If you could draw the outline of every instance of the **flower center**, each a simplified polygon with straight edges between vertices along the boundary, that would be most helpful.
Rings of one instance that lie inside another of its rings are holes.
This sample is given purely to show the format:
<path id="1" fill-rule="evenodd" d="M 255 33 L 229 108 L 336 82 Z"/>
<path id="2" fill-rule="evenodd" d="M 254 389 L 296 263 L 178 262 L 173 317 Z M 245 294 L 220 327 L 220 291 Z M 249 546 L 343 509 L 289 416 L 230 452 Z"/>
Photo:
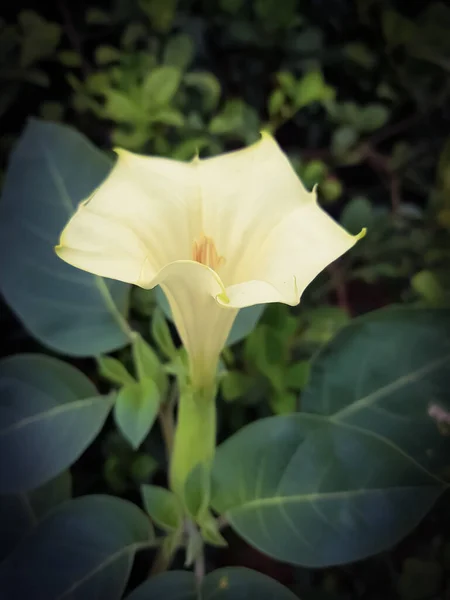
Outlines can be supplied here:
<path id="1" fill-rule="evenodd" d="M 225 263 L 225 259 L 223 256 L 219 256 L 213 239 L 204 235 L 201 236 L 201 237 L 194 241 L 192 251 L 193 260 L 207 266 L 216 271 Z"/>

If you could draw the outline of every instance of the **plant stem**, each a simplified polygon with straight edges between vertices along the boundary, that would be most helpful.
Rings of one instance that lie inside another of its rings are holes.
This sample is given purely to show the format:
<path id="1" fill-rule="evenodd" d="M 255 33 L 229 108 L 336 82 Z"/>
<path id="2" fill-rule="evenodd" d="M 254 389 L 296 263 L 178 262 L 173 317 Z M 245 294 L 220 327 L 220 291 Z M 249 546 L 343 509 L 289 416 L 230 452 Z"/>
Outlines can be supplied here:
<path id="1" fill-rule="evenodd" d="M 160 407 L 159 415 L 158 416 L 162 434 L 166 449 L 167 462 L 170 462 L 172 453 L 175 434 L 174 407 L 177 395 L 177 386 L 173 384 L 168 400 Z"/>
<path id="2" fill-rule="evenodd" d="M 203 476 L 207 476 L 211 467 L 215 451 L 216 437 L 216 407 L 215 400 L 216 388 L 195 389 L 187 386 L 180 394 L 176 428 L 169 474 L 170 487 L 184 503 L 185 485 L 190 474 L 195 468 L 200 466 L 204 468 Z"/>

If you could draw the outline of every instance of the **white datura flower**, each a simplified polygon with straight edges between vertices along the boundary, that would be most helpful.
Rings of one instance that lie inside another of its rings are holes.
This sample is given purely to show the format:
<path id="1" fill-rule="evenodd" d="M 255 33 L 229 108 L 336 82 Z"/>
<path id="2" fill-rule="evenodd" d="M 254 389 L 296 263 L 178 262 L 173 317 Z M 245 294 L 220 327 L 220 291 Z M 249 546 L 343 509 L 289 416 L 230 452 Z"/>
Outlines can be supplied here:
<path id="1" fill-rule="evenodd" d="M 118 148 L 118 160 L 109 175 L 90 197 L 81 204 L 63 231 L 56 253 L 67 263 L 94 274 L 130 283 L 148 289 L 160 285 L 168 298 L 176 326 L 189 357 L 192 383 L 196 386 L 208 385 L 214 380 L 219 357 L 239 308 L 262 303 L 281 302 L 292 306 L 298 304 L 305 288 L 325 267 L 352 247 L 361 236 L 352 236 L 327 215 L 317 204 L 315 191 L 307 191 L 276 142 L 269 134 L 263 133 L 260 140 L 248 148 L 205 159 L 196 158 L 188 163 L 163 158 L 142 156 Z"/>

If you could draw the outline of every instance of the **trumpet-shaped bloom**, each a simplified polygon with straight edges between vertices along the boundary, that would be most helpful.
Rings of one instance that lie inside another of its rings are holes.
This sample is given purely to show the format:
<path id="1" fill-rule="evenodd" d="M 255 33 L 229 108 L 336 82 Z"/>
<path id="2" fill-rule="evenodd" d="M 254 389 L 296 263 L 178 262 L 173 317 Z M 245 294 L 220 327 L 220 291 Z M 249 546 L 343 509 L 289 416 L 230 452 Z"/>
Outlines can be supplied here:
<path id="1" fill-rule="evenodd" d="M 190 358 L 191 374 L 194 384 L 202 385 L 214 378 L 217 361 L 238 310 L 254 304 L 276 302 L 296 305 L 308 284 L 329 264 L 352 247 L 360 236 L 351 236 L 325 213 L 317 204 L 315 191 L 309 192 L 304 188 L 284 154 L 270 134 L 263 134 L 260 141 L 245 149 L 202 160 L 197 158 L 188 163 L 162 158 L 140 156 L 123 150 L 117 150 L 118 159 L 110 174 L 90 198 L 82 202 L 64 230 L 56 251 L 62 259 L 74 266 L 92 273 L 149 288 L 161 285 L 169 301 L 176 326 Z"/>

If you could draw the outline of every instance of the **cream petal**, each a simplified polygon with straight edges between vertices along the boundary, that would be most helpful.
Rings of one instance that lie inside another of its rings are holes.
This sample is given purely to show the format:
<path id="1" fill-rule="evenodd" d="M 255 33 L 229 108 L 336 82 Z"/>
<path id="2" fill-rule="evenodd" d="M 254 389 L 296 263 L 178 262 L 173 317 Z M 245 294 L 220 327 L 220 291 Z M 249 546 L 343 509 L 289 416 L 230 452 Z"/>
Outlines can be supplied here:
<path id="1" fill-rule="evenodd" d="M 109 218 L 95 214 L 81 206 L 72 218 L 61 236 L 60 243 L 55 249 L 58 256 L 71 265 L 102 277 L 107 277 L 133 284 L 140 285 L 155 278 L 155 273 L 146 260 L 147 249 L 135 232 L 120 222 L 114 221 Z"/>
<path id="2" fill-rule="evenodd" d="M 214 239 L 218 252 L 226 258 L 225 266 L 221 270 L 221 276 L 227 286 L 245 281 L 247 277 L 248 265 L 259 261 L 259 250 L 272 230 L 282 219 L 300 206 L 311 203 L 313 194 L 305 189 L 286 157 L 270 134 L 262 134 L 261 140 L 247 148 L 199 162 L 200 179 L 202 202 L 202 220 L 204 233 Z"/>
<path id="3" fill-rule="evenodd" d="M 192 383 L 197 386 L 206 386 L 212 383 L 216 373 L 218 360 L 235 318 L 238 310 L 227 306 L 224 286 L 217 274 L 207 266 L 194 261 L 177 261 L 164 267 L 152 282 L 152 287 L 159 284 L 165 293 L 170 305 L 175 322 L 183 344 L 189 354 Z M 220 297 L 224 303 L 222 307 L 215 299 Z"/>
<path id="4" fill-rule="evenodd" d="M 240 308 L 258 303 L 281 302 L 291 305 L 298 304 L 304 290 L 323 269 L 346 252 L 365 234 L 365 229 L 357 236 L 350 235 L 320 208 L 313 199 L 287 216 L 274 228 L 258 252 L 258 260 L 251 265 L 247 264 L 246 281 L 226 288 L 228 303 L 223 303 L 219 297 L 218 302 L 224 305 Z"/>
<path id="5" fill-rule="evenodd" d="M 191 258 L 193 238 L 198 234 L 198 204 L 199 194 L 195 167 L 191 164 L 168 159 L 141 156 L 122 150 L 118 150 L 118 159 L 111 172 L 105 180 L 87 201 L 83 202 L 68 224 L 63 236 L 68 239 L 70 235 L 72 249 L 86 250 L 86 244 L 94 243 L 100 247 L 101 240 L 95 241 L 95 236 L 105 235 L 107 228 L 103 228 L 98 232 L 88 231 L 93 241 L 83 234 L 81 219 L 86 227 L 89 219 L 102 218 L 109 221 L 113 230 L 119 222 L 123 229 L 128 228 L 129 234 L 122 233 L 123 238 L 117 238 L 117 244 L 122 245 L 133 235 L 146 249 L 146 256 L 155 273 L 168 263 L 173 261 Z M 110 235 L 106 235 L 104 243 L 105 251 L 109 251 Z"/>

